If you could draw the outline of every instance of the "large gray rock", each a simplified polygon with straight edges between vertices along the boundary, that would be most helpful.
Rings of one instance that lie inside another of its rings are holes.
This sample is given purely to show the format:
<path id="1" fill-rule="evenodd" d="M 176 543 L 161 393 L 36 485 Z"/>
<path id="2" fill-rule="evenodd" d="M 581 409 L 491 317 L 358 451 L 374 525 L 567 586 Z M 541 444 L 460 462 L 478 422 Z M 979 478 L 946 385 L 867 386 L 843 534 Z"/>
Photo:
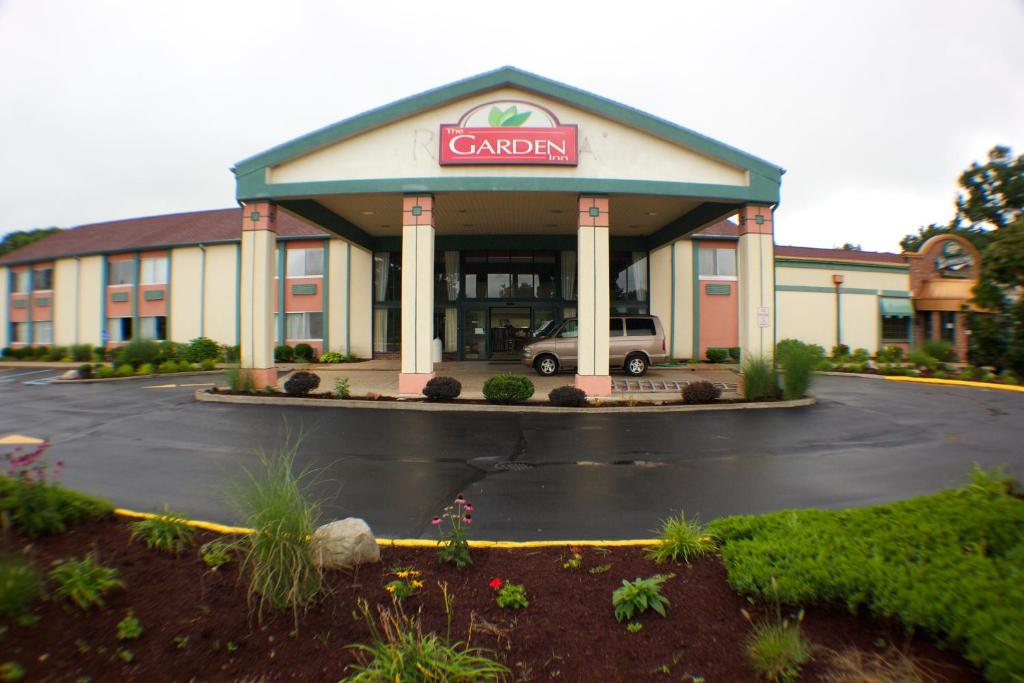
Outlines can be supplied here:
<path id="1" fill-rule="evenodd" d="M 380 562 L 380 549 L 370 528 L 363 519 L 355 518 L 346 518 L 320 526 L 314 533 L 312 539 L 316 561 L 323 569 L 347 569 L 362 564 Z"/>
<path id="2" fill-rule="evenodd" d="M 61 375 L 60 379 L 65 380 L 75 380 L 81 378 L 81 374 L 77 368 L 65 372 Z"/>

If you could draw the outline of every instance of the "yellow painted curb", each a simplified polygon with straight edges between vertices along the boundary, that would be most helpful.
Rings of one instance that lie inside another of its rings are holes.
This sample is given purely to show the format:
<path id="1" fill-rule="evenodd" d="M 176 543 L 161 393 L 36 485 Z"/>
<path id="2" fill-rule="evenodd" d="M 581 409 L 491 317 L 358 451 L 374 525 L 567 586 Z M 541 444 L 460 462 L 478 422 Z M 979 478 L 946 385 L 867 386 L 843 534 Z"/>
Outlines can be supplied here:
<path id="1" fill-rule="evenodd" d="M 0 445 L 38 445 L 44 443 L 44 439 L 17 434 L 9 434 L 0 439 Z"/>
<path id="2" fill-rule="evenodd" d="M 640 539 L 636 540 L 558 540 L 517 542 L 513 541 L 501 541 L 469 540 L 469 546 L 477 548 L 503 548 L 508 549 L 570 546 L 593 547 L 628 547 L 656 545 L 659 541 L 655 539 Z M 249 534 L 253 530 L 242 527 L 229 526 L 211 522 L 195 520 L 184 520 L 185 524 L 193 527 L 224 534 Z M 437 547 L 437 541 L 429 539 L 390 539 L 378 538 L 377 543 L 382 546 L 401 547 Z M 139 519 L 150 519 L 160 516 L 155 513 L 139 512 L 121 508 L 117 508 L 113 511 L 120 516 Z"/>
<path id="3" fill-rule="evenodd" d="M 884 379 L 891 381 L 921 383 L 944 385 L 963 386 L 976 388 L 991 389 L 1018 392 L 1024 392 L 1024 386 L 1020 386 L 961 380 L 955 380 L 935 378 L 926 378 L 895 376 L 884 376 Z"/>

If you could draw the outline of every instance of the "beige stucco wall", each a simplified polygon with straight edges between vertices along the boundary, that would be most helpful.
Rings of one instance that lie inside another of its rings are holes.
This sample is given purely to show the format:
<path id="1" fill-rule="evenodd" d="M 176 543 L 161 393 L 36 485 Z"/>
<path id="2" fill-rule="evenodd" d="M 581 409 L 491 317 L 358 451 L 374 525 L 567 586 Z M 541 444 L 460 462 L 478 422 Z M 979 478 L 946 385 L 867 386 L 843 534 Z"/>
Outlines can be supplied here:
<path id="1" fill-rule="evenodd" d="M 543 97 L 510 88 L 504 88 L 446 105 L 373 130 L 280 165 L 268 171 L 267 182 L 276 183 L 331 180 L 455 176 L 481 176 L 480 166 L 438 166 L 438 138 L 441 124 L 455 124 L 466 111 L 479 104 L 495 100 L 524 99 L 550 109 L 562 124 L 578 124 L 579 163 L 577 167 L 527 166 L 489 166 L 483 175 L 492 176 L 614 178 L 743 185 L 749 184 L 746 172 L 629 127 Z"/>
<path id="2" fill-rule="evenodd" d="M 9 303 L 10 299 L 9 292 L 9 269 L 5 266 L 0 266 L 0 348 L 6 348 L 9 344 Z"/>
<path id="3" fill-rule="evenodd" d="M 659 317 L 665 330 L 668 353 L 675 358 L 691 358 L 693 353 L 693 267 L 693 241 L 683 239 L 653 250 L 650 255 L 650 298 L 652 314 Z M 673 340 L 672 309 L 672 254 L 675 250 L 675 337 Z"/>
<path id="4" fill-rule="evenodd" d="M 877 351 L 880 334 L 879 304 L 877 296 L 850 294 L 842 294 L 840 303 L 841 315 L 841 342 L 851 349 L 865 348 L 872 353 Z"/>
<path id="5" fill-rule="evenodd" d="M 54 323 L 54 344 L 63 346 L 67 346 L 78 343 L 77 318 L 79 314 L 78 305 L 78 273 L 79 265 L 75 258 L 63 258 L 56 261 L 54 265 L 53 317 Z"/>
<path id="6" fill-rule="evenodd" d="M 349 353 L 350 342 L 346 338 L 349 323 L 347 317 L 350 306 L 349 302 L 348 263 L 347 255 L 351 247 L 347 241 L 339 239 L 331 239 L 328 244 L 327 263 L 326 267 L 329 274 L 329 303 L 328 332 L 330 343 L 330 348 L 325 350 Z"/>
<path id="7" fill-rule="evenodd" d="M 79 310 L 78 323 L 79 343 L 89 343 L 97 346 L 102 344 L 102 336 L 103 322 L 101 318 L 102 306 L 104 293 L 103 288 L 105 261 L 104 256 L 88 256 L 80 258 L 78 279 L 80 295 L 78 299 Z"/>
<path id="8" fill-rule="evenodd" d="M 243 230 L 241 239 L 242 249 L 242 260 L 241 277 L 242 291 L 240 316 L 242 329 L 241 364 L 244 368 L 264 369 L 274 367 L 273 293 L 276 258 L 276 235 L 268 230 Z M 208 286 L 208 294 L 213 288 Z"/>
<path id="9" fill-rule="evenodd" d="M 776 313 L 777 340 L 788 339 L 797 339 L 807 343 L 818 344 L 828 351 L 835 343 L 835 298 L 833 294 L 810 292 L 777 291 L 776 295 L 777 315 Z"/>
<path id="10" fill-rule="evenodd" d="M 351 290 L 349 294 L 351 329 L 350 337 L 351 349 L 350 353 L 362 358 L 372 358 L 372 252 L 352 243 L 350 257 L 351 279 Z"/>
<path id="11" fill-rule="evenodd" d="M 868 271 L 826 267 L 822 268 L 804 268 L 781 265 L 776 268 L 777 285 L 815 286 L 833 287 L 832 274 L 840 274 L 844 276 L 843 288 L 851 288 L 910 291 L 909 271 Z"/>
<path id="12" fill-rule="evenodd" d="M 744 359 L 761 356 L 770 357 L 774 355 L 775 333 L 775 271 L 773 238 L 771 234 L 749 233 L 740 237 L 737 246 L 737 265 L 738 283 L 739 345 Z M 759 323 L 758 308 L 767 308 L 768 316 L 768 327 L 762 327 Z"/>
<path id="13" fill-rule="evenodd" d="M 201 335 L 200 315 L 201 305 L 201 275 L 202 253 L 198 247 L 176 248 L 171 252 L 170 297 L 170 315 L 169 326 L 170 336 L 173 341 L 185 343 Z"/>
<path id="14" fill-rule="evenodd" d="M 235 244 L 206 246 L 206 277 L 204 323 L 204 335 L 226 345 L 234 345 L 240 343 L 236 338 L 236 325 L 238 301 L 238 281 L 237 270 L 239 245 Z M 272 256 L 271 271 L 272 279 L 277 258 Z M 268 308 L 272 319 L 272 308 Z"/>

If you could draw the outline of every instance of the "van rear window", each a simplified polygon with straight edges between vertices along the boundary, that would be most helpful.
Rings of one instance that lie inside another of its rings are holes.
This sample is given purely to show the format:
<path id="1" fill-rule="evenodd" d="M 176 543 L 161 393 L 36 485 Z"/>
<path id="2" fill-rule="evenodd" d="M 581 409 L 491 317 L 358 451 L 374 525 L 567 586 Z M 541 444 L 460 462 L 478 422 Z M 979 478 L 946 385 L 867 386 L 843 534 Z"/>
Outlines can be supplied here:
<path id="1" fill-rule="evenodd" d="M 654 336 L 656 332 L 654 321 L 649 318 L 625 318 L 627 336 Z"/>
<path id="2" fill-rule="evenodd" d="M 621 318 L 610 318 L 609 337 L 623 337 L 623 322 Z"/>

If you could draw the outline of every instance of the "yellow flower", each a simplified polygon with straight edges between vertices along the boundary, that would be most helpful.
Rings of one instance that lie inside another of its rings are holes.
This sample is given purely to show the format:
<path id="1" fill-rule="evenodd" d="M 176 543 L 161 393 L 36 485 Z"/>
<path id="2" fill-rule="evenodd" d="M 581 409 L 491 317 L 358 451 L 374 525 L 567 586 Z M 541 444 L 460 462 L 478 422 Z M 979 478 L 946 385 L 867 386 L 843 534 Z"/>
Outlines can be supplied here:
<path id="1" fill-rule="evenodd" d="M 414 580 L 411 583 L 411 584 L 413 588 L 422 588 L 424 584 L 423 583 L 422 581 Z"/>
<path id="2" fill-rule="evenodd" d="M 386 590 L 390 593 L 394 593 L 397 589 L 397 586 L 394 584 L 389 584 L 385 586 Z"/>
<path id="3" fill-rule="evenodd" d="M 395 573 L 395 576 L 402 579 L 406 578 L 410 575 L 410 571 L 400 571 Z"/>

